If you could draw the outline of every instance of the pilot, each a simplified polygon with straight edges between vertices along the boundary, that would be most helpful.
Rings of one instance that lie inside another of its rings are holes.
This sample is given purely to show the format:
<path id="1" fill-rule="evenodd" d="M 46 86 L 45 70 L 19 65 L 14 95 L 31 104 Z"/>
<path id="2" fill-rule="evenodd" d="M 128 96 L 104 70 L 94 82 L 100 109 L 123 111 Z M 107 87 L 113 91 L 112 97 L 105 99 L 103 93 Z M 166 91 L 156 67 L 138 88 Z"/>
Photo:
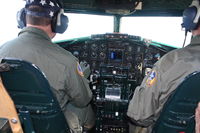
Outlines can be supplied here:
<path id="1" fill-rule="evenodd" d="M 192 4 L 188 8 L 184 10 L 183 15 L 183 22 L 182 26 L 185 28 L 186 32 L 191 30 L 192 36 L 191 41 L 189 45 L 183 48 L 177 49 L 170 52 L 163 56 L 159 61 L 155 63 L 151 71 L 143 80 L 141 85 L 137 87 L 131 100 L 128 107 L 127 115 L 131 118 L 130 133 L 151 133 L 153 125 L 158 118 L 161 111 L 164 105 L 168 98 L 182 81 L 183 81 L 186 76 L 195 71 L 200 71 L 200 19 L 199 21 L 200 15 L 200 9 L 199 0 L 193 0 Z"/>
<path id="2" fill-rule="evenodd" d="M 89 130 L 94 126 L 95 122 L 94 113 L 91 107 L 90 102 L 92 98 L 92 93 L 89 87 L 88 81 L 86 77 L 84 77 L 84 73 L 77 59 L 69 52 L 65 50 L 56 44 L 52 43 L 51 40 L 57 33 L 62 33 L 66 30 L 68 22 L 68 18 L 63 14 L 62 3 L 58 0 L 26 0 L 25 7 L 18 12 L 17 17 L 19 27 L 23 29 L 19 32 L 18 37 L 4 44 L 0 49 L 0 58 L 8 57 L 17 58 L 28 61 L 36 65 L 43 71 L 47 78 L 52 88 L 53 92 L 57 98 L 62 110 L 64 113 L 67 121 L 71 130 L 75 133 L 81 133 L 85 129 Z"/>
<path id="3" fill-rule="evenodd" d="M 200 133 L 200 102 L 199 102 L 197 107 L 195 111 L 195 122 L 196 122 L 195 126 L 195 130 L 196 132 L 194 133 Z"/>

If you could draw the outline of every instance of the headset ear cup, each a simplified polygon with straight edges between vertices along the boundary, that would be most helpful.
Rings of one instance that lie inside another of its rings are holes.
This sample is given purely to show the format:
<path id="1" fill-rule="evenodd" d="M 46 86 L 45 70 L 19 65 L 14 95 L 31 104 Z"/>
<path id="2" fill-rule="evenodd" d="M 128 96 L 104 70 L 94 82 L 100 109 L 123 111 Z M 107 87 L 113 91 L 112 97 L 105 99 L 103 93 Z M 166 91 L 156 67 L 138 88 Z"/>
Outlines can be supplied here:
<path id="1" fill-rule="evenodd" d="M 57 32 L 55 33 L 64 33 L 66 30 L 68 26 L 68 17 L 63 14 L 62 13 L 59 17 L 58 19 L 57 17 L 57 22 L 55 31 Z"/>
<path id="2" fill-rule="evenodd" d="M 26 13 L 25 8 L 22 8 L 21 10 L 17 12 L 17 16 L 18 28 L 22 28 L 21 29 L 25 27 L 26 25 L 26 20 L 25 16 L 26 18 Z"/>
<path id="3" fill-rule="evenodd" d="M 191 31 L 189 30 L 194 30 L 197 26 L 198 23 L 194 23 L 194 20 L 196 16 L 197 12 L 197 8 L 193 6 L 194 7 L 190 7 L 184 10 L 183 15 L 183 27 L 185 27 L 185 29 Z"/>
<path id="4" fill-rule="evenodd" d="M 52 31 L 55 33 L 64 33 L 66 30 L 68 26 L 68 17 L 63 14 L 63 10 L 60 10 L 60 12 L 58 12 L 58 14 L 53 17 L 52 20 Z"/>
<path id="5" fill-rule="evenodd" d="M 190 8 L 185 9 L 183 13 L 183 20 L 182 27 L 186 29 L 188 31 L 194 30 L 198 28 L 199 24 L 200 12 L 200 4 L 199 0 L 193 0 L 190 6 L 188 7 Z"/>

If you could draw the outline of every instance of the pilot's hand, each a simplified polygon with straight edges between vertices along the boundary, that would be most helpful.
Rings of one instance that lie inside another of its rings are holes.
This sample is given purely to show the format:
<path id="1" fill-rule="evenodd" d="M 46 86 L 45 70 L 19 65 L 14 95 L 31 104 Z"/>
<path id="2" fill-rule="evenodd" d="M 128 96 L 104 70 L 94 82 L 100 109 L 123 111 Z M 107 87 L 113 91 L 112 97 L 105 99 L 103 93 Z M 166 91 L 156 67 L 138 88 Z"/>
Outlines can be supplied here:
<path id="1" fill-rule="evenodd" d="M 81 61 L 80 64 L 81 67 L 85 78 L 88 78 L 91 72 L 90 67 L 90 65 L 85 61 Z"/>

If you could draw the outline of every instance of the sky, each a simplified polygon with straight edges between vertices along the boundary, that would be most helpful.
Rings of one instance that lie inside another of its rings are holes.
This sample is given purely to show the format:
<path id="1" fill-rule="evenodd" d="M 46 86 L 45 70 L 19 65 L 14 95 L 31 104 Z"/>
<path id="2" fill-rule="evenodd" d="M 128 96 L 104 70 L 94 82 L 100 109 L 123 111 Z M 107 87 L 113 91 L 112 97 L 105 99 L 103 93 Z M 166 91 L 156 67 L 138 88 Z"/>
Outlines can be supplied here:
<path id="1" fill-rule="evenodd" d="M 129 34 L 141 36 L 141 37 L 152 40 L 158 42 L 174 46 L 178 47 L 182 47 L 184 40 L 185 36 L 185 32 L 182 28 L 181 25 L 182 21 L 182 17 L 128 17 L 123 19 L 122 20 L 122 32 L 128 32 Z M 185 46 L 186 45 L 189 44 L 191 37 L 191 33 L 188 33 Z M 126 26 L 129 25 L 128 27 Z"/>
<path id="2" fill-rule="evenodd" d="M 1 17 L 0 26 L 0 45 L 7 41 L 8 40 L 9 40 L 17 36 L 18 32 L 20 31 L 17 27 L 16 15 L 17 11 L 21 9 L 23 7 L 24 3 L 22 0 L 12 0 L 12 2 L 9 0 L 3 0 L 2 2 L 1 0 L 0 13 L 0 19 Z"/>
<path id="3" fill-rule="evenodd" d="M 158 42 L 175 46 L 176 47 L 182 47 L 184 39 L 184 33 L 181 29 L 182 17 L 158 17 L 135 17 L 129 18 L 131 17 L 125 17 L 127 18 L 122 18 L 121 33 L 127 33 L 131 35 L 140 36 L 143 38 L 149 39 Z M 112 33 L 113 31 L 113 17 L 107 16 L 90 15 L 74 14 L 67 14 L 69 21 L 69 25 L 67 31 L 63 34 L 57 34 L 53 41 L 62 40 L 73 38 L 89 36 L 93 34 L 97 34 Z M 16 13 L 23 7 L 25 2 L 22 0 L 12 0 L 12 5 L 10 0 L 5 0 L 1 2 L 0 13 L 1 20 L 0 23 L 0 45 L 13 38 L 17 37 L 18 33 L 21 30 L 17 28 Z M 186 42 L 186 46 L 190 42 L 191 34 L 188 34 Z"/>

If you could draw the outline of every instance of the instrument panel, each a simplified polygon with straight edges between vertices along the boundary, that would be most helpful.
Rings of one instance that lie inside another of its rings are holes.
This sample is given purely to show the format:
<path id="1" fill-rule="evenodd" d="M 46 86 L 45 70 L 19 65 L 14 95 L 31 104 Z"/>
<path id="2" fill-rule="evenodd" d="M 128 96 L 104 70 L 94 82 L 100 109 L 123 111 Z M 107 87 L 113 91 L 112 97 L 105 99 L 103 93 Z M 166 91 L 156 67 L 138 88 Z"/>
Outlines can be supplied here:
<path id="1" fill-rule="evenodd" d="M 142 38 L 138 36 L 134 36 L 126 34 L 100 34 L 96 35 L 93 35 L 87 39 L 86 39 L 82 41 L 76 41 L 62 42 L 58 43 L 59 45 L 69 51 L 81 61 L 86 61 L 90 66 L 92 73 L 90 74 L 99 73 L 100 71 L 100 67 L 105 65 L 109 66 L 126 67 L 129 69 L 129 74 L 128 72 L 129 79 L 136 80 L 136 81 L 139 85 L 144 76 L 146 68 L 152 68 L 154 63 L 167 52 L 173 49 L 174 48 L 168 48 L 167 50 L 167 46 L 162 46 L 164 47 L 158 46 L 150 45 L 148 41 L 142 40 Z M 119 73 L 118 71 L 115 73 Z"/>
<path id="2" fill-rule="evenodd" d="M 129 100 L 130 100 L 136 86 L 140 84 L 145 75 L 150 71 L 156 61 L 157 61 L 165 54 L 174 48 L 163 45 L 157 44 L 153 44 L 151 41 L 140 38 L 142 37 L 125 34 L 112 34 L 101 34 L 93 35 L 87 38 L 83 38 L 79 40 L 74 40 L 63 42 L 58 43 L 60 46 L 69 51 L 81 61 L 86 61 L 90 65 L 91 73 L 89 78 L 90 82 L 90 86 L 93 93 L 93 102 L 96 113 L 96 124 L 94 132 L 99 133 L 128 133 L 128 120 L 126 116 L 126 111 L 128 107 Z"/>

